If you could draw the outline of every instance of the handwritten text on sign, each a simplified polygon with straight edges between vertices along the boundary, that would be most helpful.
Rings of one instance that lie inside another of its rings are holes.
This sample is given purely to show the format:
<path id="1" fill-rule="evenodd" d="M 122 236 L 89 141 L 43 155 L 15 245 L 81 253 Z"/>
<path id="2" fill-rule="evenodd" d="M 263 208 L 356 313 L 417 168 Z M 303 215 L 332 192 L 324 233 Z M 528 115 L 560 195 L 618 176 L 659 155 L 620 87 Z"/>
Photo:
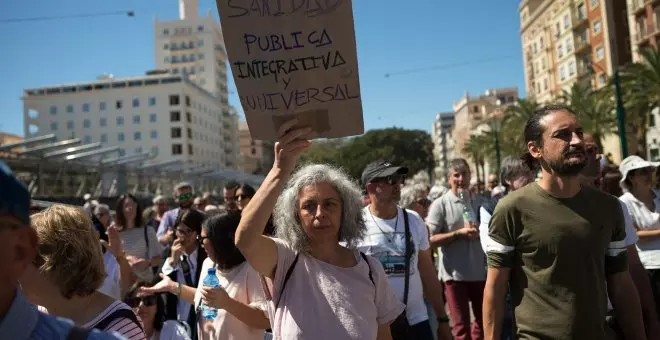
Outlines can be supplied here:
<path id="1" fill-rule="evenodd" d="M 314 133 L 319 137 L 338 137 L 363 133 L 363 125 L 351 0 L 218 0 L 218 4 L 227 51 L 241 101 L 252 136 L 257 139 L 273 139 L 277 126 L 272 123 L 280 120 L 264 119 L 276 115 L 307 115 L 306 120 L 319 127 Z M 320 124 L 317 120 L 326 120 Z"/>

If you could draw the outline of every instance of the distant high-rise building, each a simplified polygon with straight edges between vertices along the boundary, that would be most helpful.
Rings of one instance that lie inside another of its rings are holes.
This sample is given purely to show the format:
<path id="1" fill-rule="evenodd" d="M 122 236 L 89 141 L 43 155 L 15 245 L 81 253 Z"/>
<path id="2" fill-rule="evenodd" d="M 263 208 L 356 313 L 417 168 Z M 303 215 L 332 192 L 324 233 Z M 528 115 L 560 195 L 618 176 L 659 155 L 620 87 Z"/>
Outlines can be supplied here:
<path id="1" fill-rule="evenodd" d="M 570 91 L 571 86 L 578 81 L 590 81 L 595 88 L 605 86 L 618 67 L 631 61 L 629 32 L 625 1 L 613 0 L 523 0 L 519 5 L 524 66 L 527 95 L 540 103 L 548 103 L 554 101 L 565 91 Z M 611 149 L 614 156 L 620 160 L 620 151 L 618 147 L 618 136 L 604 139 L 605 149 Z"/>
<path id="2" fill-rule="evenodd" d="M 227 77 L 227 57 L 221 27 L 209 11 L 207 16 L 198 16 L 198 0 L 179 0 L 180 20 L 160 21 L 156 18 L 154 22 L 155 48 L 155 63 L 157 68 L 169 70 L 174 75 L 180 74 L 186 76 L 198 85 L 218 98 L 223 104 L 228 105 Z"/>
<path id="3" fill-rule="evenodd" d="M 442 113 L 438 113 L 434 122 L 432 132 L 432 138 L 434 146 L 433 150 L 435 163 L 434 175 L 436 180 L 441 183 L 445 183 L 448 176 L 448 162 L 454 158 L 454 145 L 452 135 L 455 117 L 453 112 L 444 112 Z"/>

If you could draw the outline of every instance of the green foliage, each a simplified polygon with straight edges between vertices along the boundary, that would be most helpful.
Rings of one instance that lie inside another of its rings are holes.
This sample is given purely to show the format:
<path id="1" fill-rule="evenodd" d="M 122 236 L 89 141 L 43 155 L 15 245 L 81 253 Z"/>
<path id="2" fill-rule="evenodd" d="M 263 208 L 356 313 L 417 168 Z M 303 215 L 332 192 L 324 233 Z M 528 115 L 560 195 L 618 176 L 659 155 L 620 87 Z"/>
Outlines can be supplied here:
<path id="1" fill-rule="evenodd" d="M 372 130 L 360 136 L 349 139 L 337 139 L 321 141 L 315 141 L 311 148 L 301 156 L 301 164 L 308 163 L 328 163 L 338 165 L 344 168 L 355 178 L 359 179 L 363 170 L 368 163 L 380 159 L 388 160 L 394 164 L 408 166 L 411 175 L 421 171 L 429 171 L 434 165 L 432 149 L 433 145 L 431 137 L 427 132 L 420 130 L 409 130 L 398 128 L 386 128 L 388 129 Z"/>

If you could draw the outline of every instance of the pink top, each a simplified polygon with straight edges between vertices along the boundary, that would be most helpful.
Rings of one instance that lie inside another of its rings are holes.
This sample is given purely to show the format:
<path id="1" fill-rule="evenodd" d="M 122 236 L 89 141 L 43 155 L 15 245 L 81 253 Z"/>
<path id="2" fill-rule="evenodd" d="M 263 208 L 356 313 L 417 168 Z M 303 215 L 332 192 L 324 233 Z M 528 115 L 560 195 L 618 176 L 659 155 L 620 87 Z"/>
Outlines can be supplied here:
<path id="1" fill-rule="evenodd" d="M 375 259 L 368 256 L 369 265 L 364 261 L 359 252 L 355 251 L 357 265 L 350 268 L 342 268 L 323 262 L 305 254 L 301 254 L 282 294 L 278 309 L 274 311 L 274 302 L 278 301 L 284 278 L 295 257 L 295 253 L 287 243 L 278 239 L 273 239 L 277 246 L 278 256 L 272 292 L 273 300 L 269 305 L 269 315 L 275 339 L 312 339 L 316 340 L 355 339 L 376 339 L 378 325 L 387 324 L 401 314 L 406 306 L 396 298 L 381 264 Z M 369 266 L 371 270 L 374 283 L 369 279 Z"/>

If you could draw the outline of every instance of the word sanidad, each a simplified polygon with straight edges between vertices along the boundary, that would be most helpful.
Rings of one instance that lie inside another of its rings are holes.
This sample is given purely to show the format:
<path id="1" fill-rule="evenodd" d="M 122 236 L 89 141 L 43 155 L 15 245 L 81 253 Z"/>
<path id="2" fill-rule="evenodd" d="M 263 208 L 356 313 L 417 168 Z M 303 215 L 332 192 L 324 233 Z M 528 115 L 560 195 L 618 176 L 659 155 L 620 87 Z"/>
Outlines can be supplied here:
<path id="1" fill-rule="evenodd" d="M 230 11 L 228 16 L 229 18 L 248 17 L 277 17 L 299 13 L 299 12 L 310 18 L 328 14 L 336 10 L 343 2 L 343 0 L 228 0 L 227 7 Z"/>

